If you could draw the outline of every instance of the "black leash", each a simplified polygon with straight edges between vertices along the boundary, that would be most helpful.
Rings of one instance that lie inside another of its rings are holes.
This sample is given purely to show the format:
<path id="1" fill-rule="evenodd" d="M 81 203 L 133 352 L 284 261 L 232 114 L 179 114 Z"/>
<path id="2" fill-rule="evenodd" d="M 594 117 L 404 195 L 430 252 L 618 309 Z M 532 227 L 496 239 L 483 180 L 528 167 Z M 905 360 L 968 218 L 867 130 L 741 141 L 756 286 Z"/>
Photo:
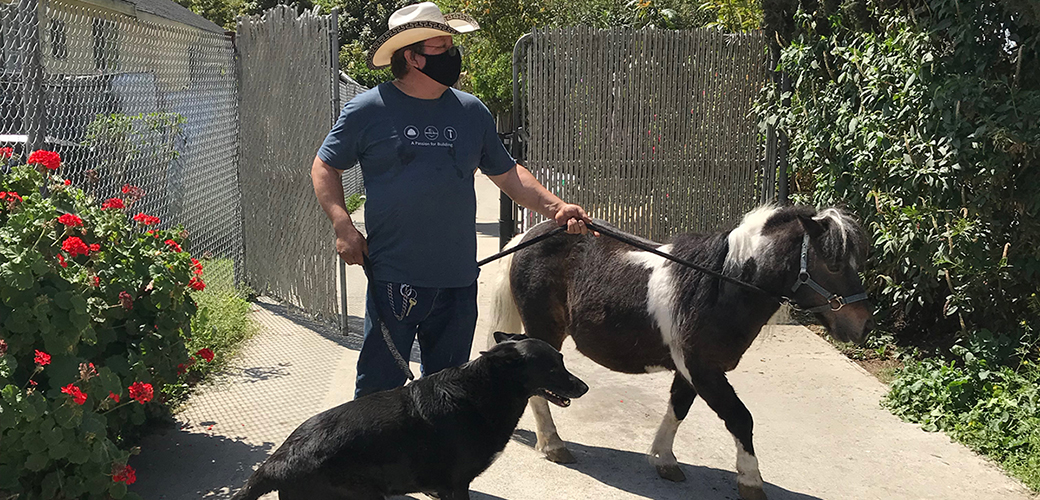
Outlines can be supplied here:
<path id="1" fill-rule="evenodd" d="M 618 231 L 590 222 L 586 222 L 586 226 L 595 231 L 637 248 L 654 254 L 679 264 L 702 272 L 722 280 L 760 293 L 771 297 L 781 303 L 788 302 L 786 298 L 780 297 L 757 286 L 723 274 L 692 262 L 664 252 L 637 239 L 632 235 Z"/>
<path id="2" fill-rule="evenodd" d="M 385 343 L 398 366 L 406 375 L 409 381 L 414 380 L 414 375 L 411 371 L 408 362 L 397 349 L 387 327 L 381 318 L 376 303 L 372 303 L 372 309 L 375 314 L 375 318 L 371 318 L 375 326 L 379 328 Z M 363 267 L 368 282 L 369 294 L 374 302 L 376 296 L 375 281 L 372 274 L 372 264 L 367 254 L 363 255 Z"/>

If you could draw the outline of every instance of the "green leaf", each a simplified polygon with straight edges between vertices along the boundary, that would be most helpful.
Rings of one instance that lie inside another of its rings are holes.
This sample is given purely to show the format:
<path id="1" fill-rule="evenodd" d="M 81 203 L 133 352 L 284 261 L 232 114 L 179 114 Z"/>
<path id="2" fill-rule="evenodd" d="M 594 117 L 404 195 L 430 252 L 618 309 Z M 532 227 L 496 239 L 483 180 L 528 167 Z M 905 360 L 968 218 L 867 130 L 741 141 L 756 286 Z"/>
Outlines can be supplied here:
<path id="1" fill-rule="evenodd" d="M 49 464 L 49 459 L 45 453 L 33 453 L 25 460 L 25 468 L 31 471 L 36 472 L 44 469 Z"/>
<path id="2" fill-rule="evenodd" d="M 127 488 L 125 484 L 121 482 L 114 482 L 109 486 L 108 491 L 110 496 L 115 499 L 122 499 L 127 493 Z"/>
<path id="3" fill-rule="evenodd" d="M 86 446 L 75 446 L 70 449 L 68 456 L 68 461 L 75 464 L 84 464 L 89 460 L 90 456 L 89 448 Z"/>

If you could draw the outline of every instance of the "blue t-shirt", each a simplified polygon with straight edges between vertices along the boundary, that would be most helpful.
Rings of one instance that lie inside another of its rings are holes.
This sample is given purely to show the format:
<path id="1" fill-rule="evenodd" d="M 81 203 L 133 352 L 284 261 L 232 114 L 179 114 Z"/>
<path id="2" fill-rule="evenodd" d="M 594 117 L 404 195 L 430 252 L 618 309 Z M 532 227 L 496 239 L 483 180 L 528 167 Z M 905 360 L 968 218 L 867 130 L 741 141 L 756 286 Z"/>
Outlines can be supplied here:
<path id="1" fill-rule="evenodd" d="M 487 175 L 504 174 L 517 165 L 498 138 L 492 115 L 478 98 L 450 87 L 439 99 L 419 99 L 406 95 L 390 81 L 357 96 L 346 104 L 318 152 L 318 157 L 330 166 L 343 170 L 360 163 L 366 191 L 365 216 L 369 251 L 375 280 L 407 283 L 414 286 L 447 288 L 470 286 L 477 278 L 474 173 L 478 167 Z"/>

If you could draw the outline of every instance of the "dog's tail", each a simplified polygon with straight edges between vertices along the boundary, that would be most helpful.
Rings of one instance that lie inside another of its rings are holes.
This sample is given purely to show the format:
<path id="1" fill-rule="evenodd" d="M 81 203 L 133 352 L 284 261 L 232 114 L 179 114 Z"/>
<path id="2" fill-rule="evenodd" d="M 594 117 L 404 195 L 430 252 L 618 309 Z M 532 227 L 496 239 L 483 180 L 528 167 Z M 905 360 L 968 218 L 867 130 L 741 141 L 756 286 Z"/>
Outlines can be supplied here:
<path id="1" fill-rule="evenodd" d="M 238 491 L 230 500 L 256 500 L 263 495 L 278 488 L 277 482 L 267 474 L 266 461 L 261 467 L 250 476 L 245 486 Z"/>
<path id="2" fill-rule="evenodd" d="M 511 290 L 510 275 L 514 253 L 502 258 L 498 264 L 492 291 L 493 295 L 490 327 L 487 337 L 487 345 L 489 349 L 496 344 L 493 333 L 497 331 L 509 333 L 522 333 L 522 322 L 520 314 Z M 503 249 L 509 249 L 519 244 L 523 237 L 523 233 L 514 237 Z"/>

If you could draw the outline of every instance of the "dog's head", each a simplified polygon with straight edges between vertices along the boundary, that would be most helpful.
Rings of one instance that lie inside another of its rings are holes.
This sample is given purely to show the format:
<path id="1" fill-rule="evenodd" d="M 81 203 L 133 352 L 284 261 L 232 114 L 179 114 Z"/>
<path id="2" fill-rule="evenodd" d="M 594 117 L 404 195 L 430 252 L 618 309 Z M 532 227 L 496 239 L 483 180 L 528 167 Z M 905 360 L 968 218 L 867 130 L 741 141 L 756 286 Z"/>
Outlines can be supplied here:
<path id="1" fill-rule="evenodd" d="M 531 396 L 540 396 L 561 407 L 569 406 L 571 398 L 577 398 L 588 392 L 588 386 L 565 368 L 562 354 L 545 342 L 537 339 L 530 338 L 524 335 L 495 332 L 494 337 L 497 343 L 487 354 L 508 356 L 520 362 L 520 375 L 525 387 Z"/>

